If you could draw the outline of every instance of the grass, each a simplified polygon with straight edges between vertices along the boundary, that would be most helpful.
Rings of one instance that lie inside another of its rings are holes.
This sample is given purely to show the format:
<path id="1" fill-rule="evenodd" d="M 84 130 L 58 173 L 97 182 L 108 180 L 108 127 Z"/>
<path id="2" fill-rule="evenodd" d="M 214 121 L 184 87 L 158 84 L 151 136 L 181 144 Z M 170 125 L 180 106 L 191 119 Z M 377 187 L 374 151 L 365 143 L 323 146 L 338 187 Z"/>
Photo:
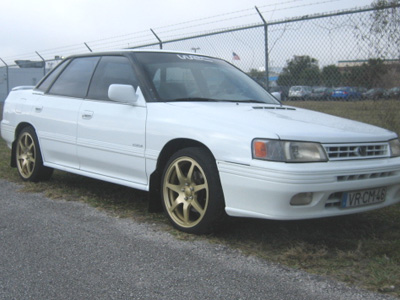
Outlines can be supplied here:
<path id="1" fill-rule="evenodd" d="M 298 107 L 310 109 L 338 116 L 363 122 L 386 128 L 395 132 L 400 136 L 400 118 L 399 114 L 400 108 L 400 101 L 396 100 L 378 100 L 376 101 L 370 100 L 368 101 L 347 102 L 325 101 L 289 101 L 283 103 L 286 105 L 290 105 Z"/>
<path id="2" fill-rule="evenodd" d="M 291 267 L 305 270 L 311 273 L 329 276 L 349 284 L 400 297 L 400 205 L 362 214 L 333 218 L 299 221 L 277 221 L 230 218 L 218 232 L 205 236 L 195 236 L 182 233 L 171 228 L 163 214 L 147 213 L 147 194 L 136 190 L 67 173 L 56 171 L 50 181 L 36 184 L 22 182 L 19 178 L 16 170 L 9 167 L 10 153 L 4 142 L 0 141 L 0 177 L 15 182 L 21 183 L 23 192 L 40 192 L 51 198 L 86 202 L 115 216 L 135 219 L 140 222 L 148 222 L 156 224 L 158 229 L 168 231 L 178 239 L 190 241 L 200 239 L 215 243 L 228 245 L 233 248 L 240 249 L 244 254 L 253 255 Z M 397 116 L 400 109 L 400 101 L 366 102 L 296 102 L 289 105 L 305 107 L 386 127 L 400 134 L 400 121 Z"/>

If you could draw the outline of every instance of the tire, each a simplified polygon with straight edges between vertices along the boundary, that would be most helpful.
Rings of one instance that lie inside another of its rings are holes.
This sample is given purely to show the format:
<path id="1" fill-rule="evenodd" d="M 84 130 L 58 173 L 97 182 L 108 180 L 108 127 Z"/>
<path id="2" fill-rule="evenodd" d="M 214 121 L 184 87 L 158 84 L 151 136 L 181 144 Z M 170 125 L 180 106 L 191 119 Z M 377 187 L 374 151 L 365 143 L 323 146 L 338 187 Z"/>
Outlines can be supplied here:
<path id="1" fill-rule="evenodd" d="M 15 160 L 18 172 L 21 178 L 25 181 L 37 182 L 43 180 L 48 180 L 51 176 L 53 172 L 53 169 L 43 166 L 43 162 L 36 133 L 32 127 L 27 127 L 22 130 L 18 136 L 15 147 Z"/>
<path id="2" fill-rule="evenodd" d="M 214 158 L 203 149 L 194 147 L 180 150 L 173 155 L 166 164 L 162 177 L 161 188 L 162 205 L 167 216 L 175 228 L 188 233 L 201 234 L 212 232 L 221 223 L 225 216 L 223 193 L 218 172 Z"/>

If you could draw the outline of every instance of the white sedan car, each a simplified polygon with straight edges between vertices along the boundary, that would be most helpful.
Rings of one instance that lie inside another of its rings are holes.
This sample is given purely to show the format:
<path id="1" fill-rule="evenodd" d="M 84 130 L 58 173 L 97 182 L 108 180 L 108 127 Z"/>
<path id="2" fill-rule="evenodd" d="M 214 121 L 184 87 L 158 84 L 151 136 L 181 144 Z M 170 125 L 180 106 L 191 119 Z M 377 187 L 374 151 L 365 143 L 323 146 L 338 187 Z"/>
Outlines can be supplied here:
<path id="1" fill-rule="evenodd" d="M 227 62 L 213 57 L 177 52 L 136 50 L 77 55 L 65 59 L 35 87 L 20 87 L 13 90 L 5 101 L 1 133 L 11 150 L 11 165 L 16 167 L 23 180 L 34 181 L 49 179 L 54 168 L 115 183 L 150 192 L 150 207 L 162 207 L 175 228 L 192 233 L 210 232 L 226 215 L 282 220 L 315 218 L 358 213 L 391 205 L 400 201 L 400 144 L 396 133 L 373 126 L 320 113 L 283 105 L 243 72 Z"/>

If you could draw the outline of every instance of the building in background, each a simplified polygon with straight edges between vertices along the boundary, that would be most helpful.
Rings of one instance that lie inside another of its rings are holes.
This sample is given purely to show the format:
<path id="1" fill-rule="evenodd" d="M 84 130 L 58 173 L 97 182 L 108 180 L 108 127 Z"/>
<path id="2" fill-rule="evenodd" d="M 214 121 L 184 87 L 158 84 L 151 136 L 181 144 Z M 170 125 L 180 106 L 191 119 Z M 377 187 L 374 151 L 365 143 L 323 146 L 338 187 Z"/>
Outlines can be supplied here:
<path id="1" fill-rule="evenodd" d="M 0 67 L 0 102 L 3 102 L 6 98 L 8 94 L 11 89 L 17 86 L 35 86 L 44 76 L 46 74 L 61 61 L 61 57 L 57 56 L 54 60 L 43 62 L 45 61 L 18 60 L 15 61 L 15 65 L 8 67 Z"/>

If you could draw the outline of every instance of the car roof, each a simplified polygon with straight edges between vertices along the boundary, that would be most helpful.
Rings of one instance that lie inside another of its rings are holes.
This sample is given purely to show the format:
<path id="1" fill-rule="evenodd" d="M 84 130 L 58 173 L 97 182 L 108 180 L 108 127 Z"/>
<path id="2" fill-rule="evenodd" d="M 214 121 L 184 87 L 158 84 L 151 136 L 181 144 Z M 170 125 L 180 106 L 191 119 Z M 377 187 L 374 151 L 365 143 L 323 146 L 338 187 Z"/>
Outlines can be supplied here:
<path id="1" fill-rule="evenodd" d="M 142 49 L 139 48 L 135 49 L 120 49 L 108 50 L 97 52 L 91 52 L 76 54 L 71 55 L 65 58 L 81 57 L 86 56 L 94 56 L 107 55 L 118 54 L 120 55 L 124 53 L 169 53 L 176 54 L 191 55 L 211 57 L 211 58 L 220 59 L 218 58 L 207 55 L 201 54 L 202 53 L 197 53 L 181 51 L 168 50 L 158 49 Z"/>

